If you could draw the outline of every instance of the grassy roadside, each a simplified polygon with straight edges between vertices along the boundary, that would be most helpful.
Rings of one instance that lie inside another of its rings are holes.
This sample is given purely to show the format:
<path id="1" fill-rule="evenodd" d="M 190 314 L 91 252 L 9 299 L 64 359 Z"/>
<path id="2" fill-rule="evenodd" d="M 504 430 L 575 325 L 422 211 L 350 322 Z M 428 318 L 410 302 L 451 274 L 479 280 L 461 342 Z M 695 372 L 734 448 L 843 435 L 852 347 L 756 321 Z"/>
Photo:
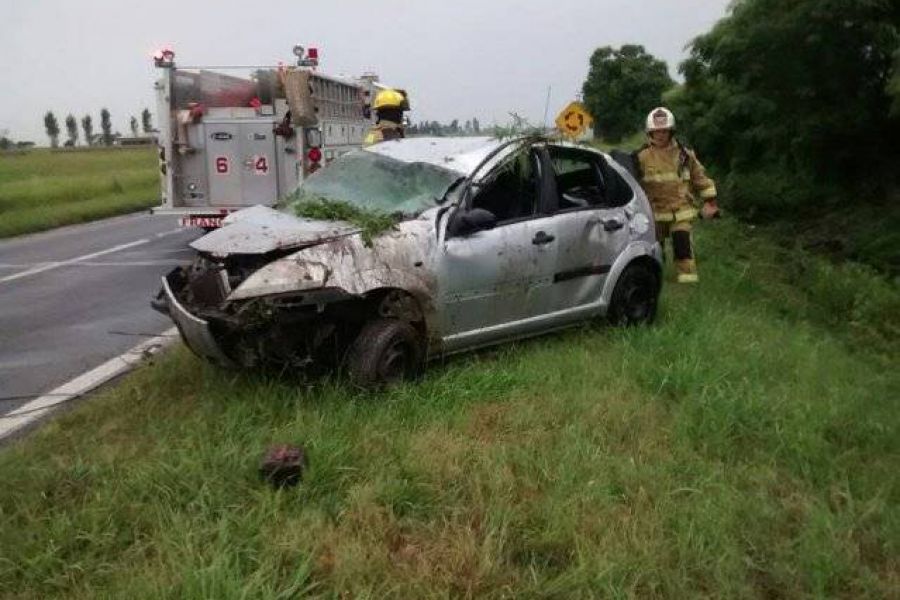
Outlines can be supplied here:
<path id="1" fill-rule="evenodd" d="M 0 154 L 0 238 L 101 218 L 148 208 L 157 202 L 159 181 L 153 149 L 135 149 L 97 149 L 88 151 L 54 152 L 47 150 L 35 150 L 19 154 Z"/>
<path id="2" fill-rule="evenodd" d="M 897 361 L 900 291 L 863 269 L 837 266 L 782 250 L 729 220 L 699 231 L 702 283 L 696 288 L 668 286 L 657 326 L 633 330 L 587 328 L 432 366 L 423 381 L 374 397 L 329 382 L 311 389 L 290 381 L 225 373 L 202 364 L 183 350 L 171 353 L 103 395 L 0 454 L 0 594 L 12 597 L 297 597 L 409 597 L 463 595 L 497 597 L 896 597 L 900 584 L 900 452 Z M 254 469 L 263 448 L 274 441 L 303 441 L 312 457 L 308 478 L 297 490 L 276 493 L 259 484 Z"/>

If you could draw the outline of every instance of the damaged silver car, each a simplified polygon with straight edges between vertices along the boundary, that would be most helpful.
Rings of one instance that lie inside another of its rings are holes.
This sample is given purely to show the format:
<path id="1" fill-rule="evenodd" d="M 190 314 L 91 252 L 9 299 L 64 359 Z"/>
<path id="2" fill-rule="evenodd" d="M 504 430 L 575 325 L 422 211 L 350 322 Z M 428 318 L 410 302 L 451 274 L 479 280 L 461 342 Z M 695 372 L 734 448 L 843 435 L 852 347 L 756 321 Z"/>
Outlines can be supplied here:
<path id="1" fill-rule="evenodd" d="M 532 336 L 602 317 L 617 323 L 644 323 L 654 319 L 661 283 L 661 250 L 655 238 L 651 208 L 635 179 L 606 154 L 584 147 L 532 137 L 501 141 L 489 138 L 409 138 L 380 144 L 344 155 L 304 182 L 295 199 L 277 208 L 257 206 L 228 215 L 224 226 L 192 243 L 199 256 L 190 267 L 176 269 L 164 278 L 156 307 L 170 315 L 190 350 L 223 366 L 253 367 L 267 365 L 343 367 L 355 382 L 370 387 L 417 374 L 428 360 L 479 347 Z M 375 234 L 349 222 L 298 217 L 298 206 L 310 199 L 392 216 L 391 226 Z"/>

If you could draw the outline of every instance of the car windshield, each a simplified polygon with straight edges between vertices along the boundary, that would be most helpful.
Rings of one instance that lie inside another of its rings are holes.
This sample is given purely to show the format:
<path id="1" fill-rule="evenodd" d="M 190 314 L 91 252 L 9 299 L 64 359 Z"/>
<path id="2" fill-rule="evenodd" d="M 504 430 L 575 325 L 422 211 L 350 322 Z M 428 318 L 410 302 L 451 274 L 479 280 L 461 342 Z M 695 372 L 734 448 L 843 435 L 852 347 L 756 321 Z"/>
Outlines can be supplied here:
<path id="1" fill-rule="evenodd" d="M 358 208 L 392 214 L 415 215 L 439 203 L 451 185 L 460 178 L 460 174 L 431 164 L 420 162 L 405 162 L 369 151 L 357 150 L 343 156 L 308 178 L 284 204 L 284 209 L 289 210 L 299 202 L 323 199 L 329 201 L 348 203 Z"/>

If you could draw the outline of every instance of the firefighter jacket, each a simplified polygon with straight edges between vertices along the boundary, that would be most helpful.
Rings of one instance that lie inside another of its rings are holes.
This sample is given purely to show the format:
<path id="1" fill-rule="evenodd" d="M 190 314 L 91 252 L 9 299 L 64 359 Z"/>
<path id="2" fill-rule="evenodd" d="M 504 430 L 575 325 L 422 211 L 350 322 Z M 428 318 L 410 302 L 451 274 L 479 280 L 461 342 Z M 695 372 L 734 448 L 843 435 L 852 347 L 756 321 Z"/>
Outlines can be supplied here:
<path id="1" fill-rule="evenodd" d="M 695 195 L 704 201 L 714 199 L 717 195 L 714 181 L 707 176 L 704 168 L 693 151 L 673 139 L 671 144 L 664 149 L 649 145 L 642 148 L 636 153 L 636 163 L 640 172 L 640 182 L 652 205 L 656 220 L 664 222 L 693 220 L 698 215 L 693 201 Z"/>
<path id="2" fill-rule="evenodd" d="M 405 133 L 402 125 L 398 123 L 386 120 L 383 120 L 370 129 L 364 140 L 363 145 L 367 146 L 388 140 L 397 139 L 405 137 Z"/>

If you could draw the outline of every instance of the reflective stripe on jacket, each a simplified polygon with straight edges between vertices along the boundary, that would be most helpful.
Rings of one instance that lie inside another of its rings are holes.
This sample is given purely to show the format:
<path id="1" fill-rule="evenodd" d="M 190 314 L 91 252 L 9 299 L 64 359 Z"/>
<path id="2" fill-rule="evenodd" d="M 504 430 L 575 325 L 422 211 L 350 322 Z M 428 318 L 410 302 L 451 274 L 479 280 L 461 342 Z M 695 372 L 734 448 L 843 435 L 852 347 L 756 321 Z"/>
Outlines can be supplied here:
<path id="1" fill-rule="evenodd" d="M 696 218 L 697 212 L 693 204 L 692 192 L 704 200 L 715 198 L 717 193 L 714 181 L 707 176 L 704 168 L 692 150 L 682 146 L 674 140 L 667 148 L 660 148 L 650 145 L 643 148 L 636 154 L 641 171 L 641 183 L 653 207 L 657 221 L 682 221 Z"/>
<path id="2" fill-rule="evenodd" d="M 364 138 L 363 145 L 367 146 L 387 140 L 397 139 L 405 137 L 405 133 L 402 125 L 391 121 L 383 120 L 373 127 Z"/>

